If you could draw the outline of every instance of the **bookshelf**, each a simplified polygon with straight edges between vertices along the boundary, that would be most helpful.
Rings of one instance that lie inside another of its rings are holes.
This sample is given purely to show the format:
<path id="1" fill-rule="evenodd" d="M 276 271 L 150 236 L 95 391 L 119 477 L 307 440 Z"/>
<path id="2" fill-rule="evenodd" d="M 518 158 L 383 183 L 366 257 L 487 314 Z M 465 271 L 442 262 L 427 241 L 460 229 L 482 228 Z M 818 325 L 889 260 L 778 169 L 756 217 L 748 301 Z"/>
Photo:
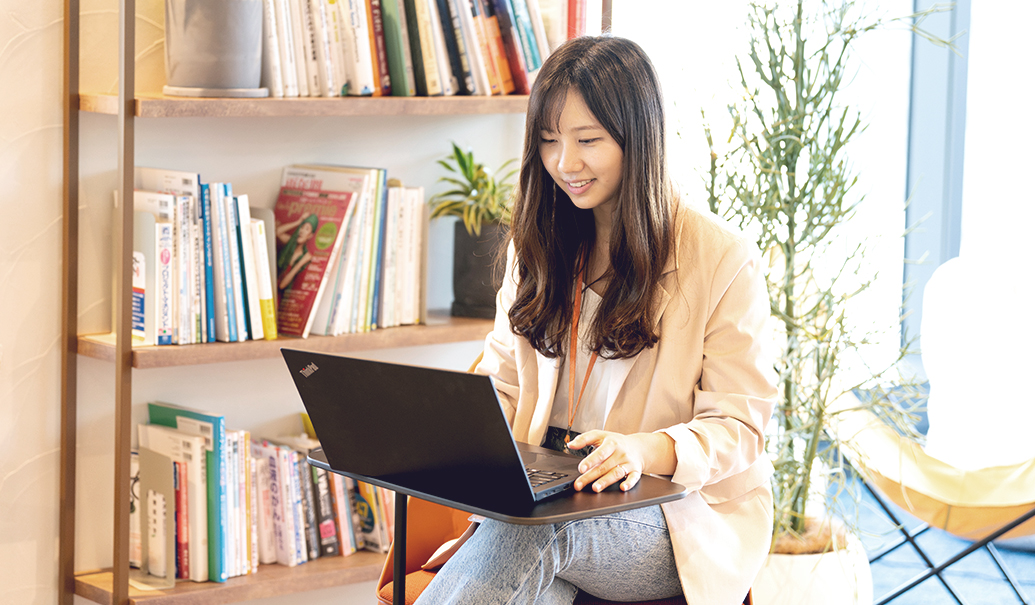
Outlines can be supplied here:
<path id="1" fill-rule="evenodd" d="M 115 276 L 113 333 L 80 335 L 78 323 L 79 267 L 80 116 L 85 113 L 114 116 L 118 133 L 118 199 L 130 199 L 137 146 L 136 119 L 168 121 L 178 117 L 209 120 L 215 129 L 235 117 L 265 120 L 323 118 L 389 118 L 393 116 L 449 117 L 524 113 L 528 97 L 226 99 L 166 97 L 160 94 L 136 94 L 132 42 L 135 38 L 136 0 L 119 0 L 119 94 L 80 92 L 80 0 L 64 0 L 64 51 L 63 263 L 61 452 L 59 554 L 59 603 L 72 605 L 77 596 L 101 604 L 219 605 L 377 580 L 385 555 L 362 551 L 346 557 L 319 559 L 293 568 L 264 564 L 256 574 L 233 578 L 224 583 L 180 581 L 168 591 L 141 592 L 128 586 L 129 521 L 129 452 L 133 427 L 133 371 L 194 365 L 201 372 L 207 364 L 277 358 L 281 346 L 340 353 L 479 340 L 492 328 L 489 320 L 463 319 L 432 313 L 425 325 L 400 327 L 332 337 L 135 348 L 130 346 L 129 277 L 133 217 L 125 207 L 115 215 L 112 236 L 115 243 L 112 264 Z M 113 403 L 115 424 L 113 486 L 110 502 L 114 508 L 112 536 L 112 567 L 101 570 L 77 570 L 75 563 L 76 533 L 89 530 L 76 526 L 77 422 L 77 362 L 82 357 L 110 362 L 115 384 Z"/>

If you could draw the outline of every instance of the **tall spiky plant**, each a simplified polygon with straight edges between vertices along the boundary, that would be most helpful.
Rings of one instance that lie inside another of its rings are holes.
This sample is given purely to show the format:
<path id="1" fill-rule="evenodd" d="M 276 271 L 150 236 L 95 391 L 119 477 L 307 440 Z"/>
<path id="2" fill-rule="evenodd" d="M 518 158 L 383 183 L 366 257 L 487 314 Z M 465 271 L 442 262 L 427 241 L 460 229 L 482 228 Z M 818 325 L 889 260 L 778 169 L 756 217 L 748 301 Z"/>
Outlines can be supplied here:
<path id="1" fill-rule="evenodd" d="M 863 196 L 856 191 L 858 177 L 848 160 L 851 142 L 865 129 L 859 111 L 842 103 L 853 42 L 861 35 L 897 20 L 866 19 L 852 2 L 802 1 L 750 6 L 748 21 L 751 37 L 746 59 L 736 61 L 744 99 L 729 106 L 732 123 L 729 153 L 717 154 L 709 128 L 704 129 L 712 155 L 706 183 L 711 210 L 757 236 L 760 248 L 770 257 L 767 278 L 772 313 L 779 326 L 779 401 L 768 446 L 776 468 L 773 485 L 776 508 L 774 546 L 784 537 L 805 534 L 806 504 L 815 488 L 811 483 L 817 469 L 840 468 L 835 434 L 828 430 L 834 414 L 832 404 L 847 392 L 870 393 L 862 403 L 907 432 L 915 423 L 912 405 L 901 405 L 877 390 L 900 359 L 860 381 L 847 381 L 842 370 L 844 354 L 869 342 L 874 333 L 857 329 L 847 313 L 849 300 L 869 287 L 872 279 L 864 276 L 863 243 L 847 253 L 835 246 L 841 227 L 852 218 Z M 918 400 L 913 385 L 899 384 L 909 402 Z M 913 30 L 930 39 L 936 39 L 915 27 L 925 15 L 910 15 Z"/>

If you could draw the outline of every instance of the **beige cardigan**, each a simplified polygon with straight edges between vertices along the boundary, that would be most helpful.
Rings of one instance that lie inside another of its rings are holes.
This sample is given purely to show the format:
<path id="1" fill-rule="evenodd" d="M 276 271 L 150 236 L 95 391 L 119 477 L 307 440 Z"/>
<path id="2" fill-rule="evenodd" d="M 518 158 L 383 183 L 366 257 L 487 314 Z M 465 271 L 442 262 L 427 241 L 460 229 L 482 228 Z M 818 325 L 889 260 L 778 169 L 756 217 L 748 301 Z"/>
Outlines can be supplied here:
<path id="1" fill-rule="evenodd" d="M 672 479 L 690 488 L 690 496 L 663 506 L 687 603 L 741 603 L 769 551 L 772 525 L 772 500 L 769 483 L 773 467 L 764 450 L 764 432 L 775 402 L 774 374 L 765 325 L 770 313 L 758 247 L 733 232 L 712 216 L 682 205 L 677 212 L 675 245 L 654 295 L 658 301 L 655 319 L 661 341 L 634 358 L 608 361 L 613 365 L 608 392 L 610 413 L 603 429 L 624 433 L 663 431 L 676 441 L 677 467 Z M 493 376 L 516 440 L 539 445 L 544 442 L 563 359 L 547 359 L 511 331 L 507 314 L 516 293 L 513 249 L 509 251 L 506 277 L 497 297 L 497 313 L 493 331 L 487 336 L 483 356 L 476 371 Z"/>

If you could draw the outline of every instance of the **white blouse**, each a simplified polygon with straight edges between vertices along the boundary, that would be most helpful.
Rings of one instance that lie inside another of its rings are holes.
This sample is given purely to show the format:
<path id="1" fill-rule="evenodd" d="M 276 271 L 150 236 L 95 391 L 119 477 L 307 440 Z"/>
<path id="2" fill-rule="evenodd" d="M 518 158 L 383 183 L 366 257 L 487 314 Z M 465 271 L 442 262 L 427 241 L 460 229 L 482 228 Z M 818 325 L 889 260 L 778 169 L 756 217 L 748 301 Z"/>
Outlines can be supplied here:
<path id="1" fill-rule="evenodd" d="M 606 359 L 599 356 L 587 383 L 572 426 L 574 432 L 581 433 L 594 429 L 602 429 L 610 411 L 609 401 L 613 402 L 616 398 L 608 396 L 612 364 Z M 576 371 L 575 400 L 579 400 L 579 391 L 585 377 L 591 354 L 586 345 L 590 328 L 602 301 L 602 297 L 587 287 L 583 297 L 583 306 L 578 328 L 579 334 L 578 349 L 576 357 Z M 566 358 L 561 369 L 549 423 L 550 426 L 566 429 L 568 425 L 569 376 L 571 372 Z"/>

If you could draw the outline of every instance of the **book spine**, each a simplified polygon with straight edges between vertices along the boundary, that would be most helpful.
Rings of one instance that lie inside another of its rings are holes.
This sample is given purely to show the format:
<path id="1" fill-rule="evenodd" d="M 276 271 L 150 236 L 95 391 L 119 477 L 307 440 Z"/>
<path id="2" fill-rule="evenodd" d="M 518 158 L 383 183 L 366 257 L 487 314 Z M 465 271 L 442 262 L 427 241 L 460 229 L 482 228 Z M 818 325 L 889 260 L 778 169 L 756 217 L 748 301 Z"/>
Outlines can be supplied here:
<path id="1" fill-rule="evenodd" d="M 296 451 L 296 467 L 298 474 L 304 520 L 304 531 L 307 556 L 308 560 L 313 560 L 321 556 L 321 542 L 314 498 L 312 476 L 304 454 Z"/>
<path id="2" fill-rule="evenodd" d="M 457 0 L 470 11 L 472 26 L 478 41 L 480 57 L 484 66 L 490 95 L 499 95 L 504 94 L 503 87 L 498 65 L 498 58 L 494 52 L 495 46 L 494 42 L 490 42 L 490 38 L 485 16 L 482 10 L 480 0 Z"/>
<path id="3" fill-rule="evenodd" d="M 296 458 L 294 450 L 284 447 L 284 453 L 287 472 L 289 476 L 286 481 L 290 487 L 292 509 L 293 533 L 294 546 L 296 559 L 300 564 L 308 561 L 307 555 L 308 553 L 305 542 L 305 516 Z"/>
<path id="4" fill-rule="evenodd" d="M 488 96 L 492 94 L 488 73 L 482 53 L 483 46 L 479 33 L 476 28 L 469 0 L 448 0 L 453 14 L 459 28 L 458 37 L 463 40 L 471 74 L 472 94 L 483 96 Z"/>
<path id="5" fill-rule="evenodd" d="M 274 0 L 276 11 L 276 22 L 280 54 L 282 75 L 284 83 L 284 97 L 299 97 L 299 89 L 298 73 L 295 56 L 295 46 L 290 5 L 290 0 Z"/>
<path id="6" fill-rule="evenodd" d="M 324 469 L 313 466 L 309 470 L 312 477 L 315 508 L 317 515 L 317 523 L 320 546 L 320 556 L 337 556 L 341 553 L 340 546 L 340 539 L 336 527 L 334 509 L 332 499 L 328 472 Z"/>
<path id="7" fill-rule="evenodd" d="M 236 202 L 229 183 L 224 183 L 224 195 L 223 199 L 226 206 L 227 226 L 226 233 L 229 252 L 229 267 L 233 294 L 234 316 L 236 327 L 236 340 L 240 342 L 246 341 L 248 336 L 245 303 L 245 298 L 243 278 L 240 240 L 239 221 Z"/>
<path id="8" fill-rule="evenodd" d="M 311 96 L 308 77 L 308 59 L 306 53 L 307 26 L 304 17 L 301 6 L 303 0 L 288 0 L 288 8 L 290 12 L 291 38 L 293 43 L 292 50 L 298 85 L 298 93 L 300 97 Z"/>
<path id="9" fill-rule="evenodd" d="M 435 8 L 441 27 L 444 48 L 446 53 L 447 65 L 456 94 L 472 94 L 472 87 L 468 86 L 470 82 L 470 72 L 469 67 L 466 63 L 466 56 L 461 56 L 461 49 L 462 37 L 458 36 L 458 32 L 454 23 L 448 0 L 436 0 Z"/>
<path id="10" fill-rule="evenodd" d="M 525 63 L 522 47 L 509 0 L 492 0 L 492 4 L 496 17 L 506 58 L 510 68 L 511 76 L 514 82 L 515 93 L 525 95 L 530 94 L 530 84 L 528 78 L 528 69 Z"/>
<path id="11" fill-rule="evenodd" d="M 411 33 L 417 31 L 420 47 L 421 62 L 425 80 L 426 96 L 440 96 L 444 94 L 443 79 L 446 75 L 440 73 L 438 65 L 437 52 L 434 40 L 433 29 L 434 22 L 432 21 L 427 0 L 413 0 L 415 19 L 415 27 L 410 28 Z"/>
<path id="12" fill-rule="evenodd" d="M 392 95 L 405 97 L 414 96 L 416 92 L 413 78 L 409 44 L 405 15 L 400 0 L 382 0 L 381 4 L 386 52 L 386 56 L 388 63 Z"/>
<path id="13" fill-rule="evenodd" d="M 315 40 L 318 65 L 319 86 L 320 96 L 329 97 L 335 97 L 340 96 L 341 87 L 336 66 L 334 65 L 335 57 L 332 47 L 332 33 L 333 25 L 328 16 L 327 10 L 328 6 L 325 0 L 307 0 L 314 24 Z"/>
<path id="14" fill-rule="evenodd" d="M 448 50 L 445 43 L 445 32 L 442 27 L 441 20 L 438 9 L 438 0 L 426 0 L 431 22 L 431 29 L 440 82 L 442 87 L 443 95 L 450 96 L 457 94 L 459 86 L 458 75 L 452 69 Z"/>
<path id="15" fill-rule="evenodd" d="M 174 341 L 175 326 L 174 309 L 174 272 L 172 264 L 174 242 L 173 225 L 166 220 L 160 220 L 155 224 L 156 234 L 156 262 L 157 266 L 156 283 L 158 310 L 158 315 L 156 319 L 157 345 L 171 345 Z"/>
<path id="16" fill-rule="evenodd" d="M 316 97 L 322 96 L 320 59 L 319 61 L 317 38 L 315 23 L 309 0 L 298 0 L 298 8 L 301 20 L 301 29 L 306 70 L 306 80 L 309 96 Z"/>
<path id="17" fill-rule="evenodd" d="M 214 266 L 213 235 L 212 207 L 209 184 L 202 184 L 202 190 L 201 211 L 202 215 L 205 280 L 205 302 L 206 342 L 216 342 L 216 302 L 214 288 L 215 283 Z"/>
<path id="18" fill-rule="evenodd" d="M 176 219 L 175 228 L 177 251 L 176 265 L 177 285 L 177 323 L 176 338 L 177 344 L 184 345 L 193 343 L 193 332 L 194 320 L 192 312 L 193 308 L 193 277 L 191 269 L 193 261 L 190 233 L 191 227 L 189 200 L 189 196 L 176 196 Z"/>
<path id="19" fill-rule="evenodd" d="M 268 88 L 271 96 L 277 98 L 284 98 L 284 82 L 280 54 L 280 43 L 278 38 L 275 0 L 263 0 L 263 63 L 262 84 Z"/>
<path id="20" fill-rule="evenodd" d="M 274 528 L 274 511 L 273 507 L 274 497 L 271 487 L 270 477 L 271 473 L 269 459 L 253 443 L 256 471 L 258 512 L 257 517 L 258 547 L 258 564 L 271 564 L 277 562 L 276 543 Z"/>
<path id="21" fill-rule="evenodd" d="M 346 26 L 340 4 L 345 0 L 322 0 L 328 25 L 329 44 L 335 76 L 336 91 L 333 96 L 341 96 L 348 93 L 345 89 L 347 79 L 345 47 L 347 43 L 345 30 Z"/>
<path id="22" fill-rule="evenodd" d="M 518 36 L 528 72 L 535 71 L 542 64 L 529 10 L 526 0 L 508 0 L 514 20 L 515 29 Z"/>
<path id="23" fill-rule="evenodd" d="M 245 299 L 245 316 L 248 337 L 252 339 L 264 339 L 264 334 L 258 284 L 258 268 L 255 255 L 255 246 L 253 240 L 253 226 L 250 212 L 249 199 L 245 193 L 235 198 L 238 220 L 238 229 L 240 245 L 240 257 L 242 261 L 243 291 Z"/>
<path id="24" fill-rule="evenodd" d="M 372 50 L 377 79 L 379 96 L 390 96 L 392 92 L 392 84 L 388 61 L 384 24 L 384 17 L 382 5 L 382 0 L 367 0 L 368 13 L 372 43 Z"/>
<path id="25" fill-rule="evenodd" d="M 189 579 L 188 529 L 187 486 L 185 464 L 179 461 L 173 461 L 174 474 L 175 512 L 176 579 Z"/>
<path id="26" fill-rule="evenodd" d="M 146 328 L 146 313 L 147 295 L 146 288 L 147 256 L 143 251 L 134 250 L 132 254 L 132 298 L 131 315 L 132 337 L 133 341 L 143 343 L 147 341 L 148 336 Z M 152 291 L 151 296 L 155 295 Z"/>
<path id="27" fill-rule="evenodd" d="M 347 36 L 346 58 L 348 77 L 347 93 L 351 96 L 372 96 L 375 88 L 373 62 L 374 58 L 371 53 L 369 28 L 366 17 L 366 8 L 361 4 L 363 0 L 340 0 L 345 16 Z"/>
<path id="28" fill-rule="evenodd" d="M 352 505 L 347 492 L 345 477 L 329 472 L 328 478 L 334 509 L 336 527 L 339 538 L 339 550 L 342 555 L 348 555 L 354 553 L 358 550 L 356 546 L 355 530 L 352 521 Z"/>
<path id="29" fill-rule="evenodd" d="M 258 545 L 259 535 L 258 525 L 259 521 L 257 460 L 249 454 L 247 458 L 249 477 L 249 515 L 250 519 L 249 526 L 249 573 L 255 573 L 258 571 L 259 557 Z"/>
<path id="30" fill-rule="evenodd" d="M 502 35 L 498 17 L 493 9 L 489 0 L 473 0 L 480 3 L 484 19 L 490 50 L 494 57 L 502 88 L 502 94 L 510 94 L 518 91 L 514 75 L 511 70 L 506 47 Z"/>
<path id="31" fill-rule="evenodd" d="M 261 317 L 262 330 L 263 338 L 267 340 L 277 340 L 275 304 L 272 286 L 272 277 L 269 271 L 269 252 L 267 247 L 265 222 L 259 219 L 252 219 L 251 224 L 257 280 L 256 279 L 257 293 Z"/>
<path id="32" fill-rule="evenodd" d="M 580 36 L 585 35 L 587 27 L 587 11 L 586 0 L 568 0 L 568 9 L 569 39 Z"/>
<path id="33" fill-rule="evenodd" d="M 551 51 L 542 14 L 542 9 L 540 5 L 540 0 L 527 0 L 527 6 L 537 46 L 541 61 L 545 62 L 546 58 L 551 54 Z"/>

